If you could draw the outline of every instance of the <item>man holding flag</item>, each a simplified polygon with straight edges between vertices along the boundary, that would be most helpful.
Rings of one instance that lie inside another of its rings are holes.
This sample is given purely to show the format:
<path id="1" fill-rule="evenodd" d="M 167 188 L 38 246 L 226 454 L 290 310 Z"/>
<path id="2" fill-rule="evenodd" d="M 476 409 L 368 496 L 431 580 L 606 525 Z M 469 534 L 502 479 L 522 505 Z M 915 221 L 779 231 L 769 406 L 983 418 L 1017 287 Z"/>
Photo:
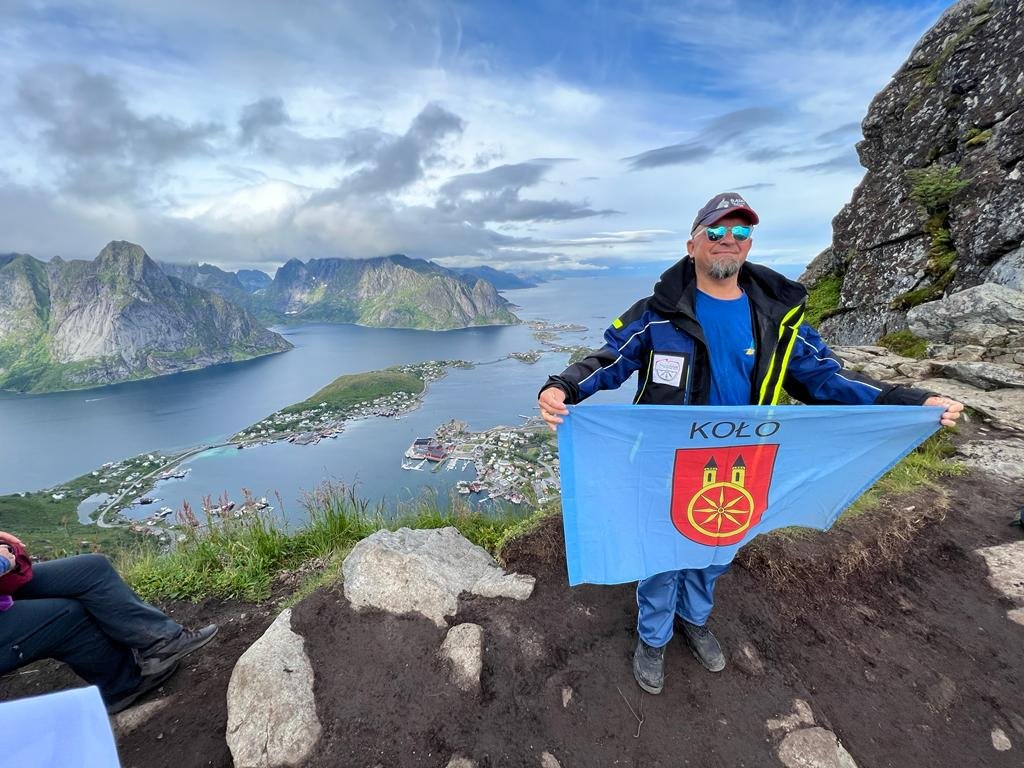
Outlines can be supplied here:
<path id="1" fill-rule="evenodd" d="M 943 407 L 939 423 L 951 427 L 964 409 L 961 403 L 917 389 L 884 383 L 845 368 L 804 318 L 807 289 L 764 266 L 746 263 L 759 217 L 740 195 L 726 192 L 714 196 L 697 212 L 686 247 L 688 255 L 663 273 L 650 296 L 639 301 L 611 323 L 602 348 L 547 381 L 537 400 L 543 418 L 554 431 L 569 409 L 599 390 L 617 388 L 638 371 L 636 405 L 740 406 L 777 404 L 783 390 L 802 403 L 828 405 L 923 405 Z M 707 626 L 716 579 L 729 568 L 729 562 L 658 573 L 638 581 L 638 637 L 632 667 L 639 686 L 653 694 L 661 693 L 664 683 L 664 650 L 672 635 L 676 617 L 694 655 L 709 672 L 721 671 L 726 663 L 721 647 Z M 729 467 L 721 468 L 735 480 L 758 468 L 747 462 L 759 462 L 769 470 L 775 454 L 748 451 L 746 456 L 728 454 Z M 742 482 L 716 482 L 719 470 L 712 457 L 703 468 L 706 484 L 742 489 Z"/>

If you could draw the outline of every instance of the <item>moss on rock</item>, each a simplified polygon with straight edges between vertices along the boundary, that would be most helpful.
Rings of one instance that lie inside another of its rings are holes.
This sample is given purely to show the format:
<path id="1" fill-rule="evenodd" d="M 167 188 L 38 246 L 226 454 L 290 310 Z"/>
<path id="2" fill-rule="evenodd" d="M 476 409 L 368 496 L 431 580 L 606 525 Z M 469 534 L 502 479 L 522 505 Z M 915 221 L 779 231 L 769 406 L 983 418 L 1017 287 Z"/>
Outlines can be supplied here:
<path id="1" fill-rule="evenodd" d="M 879 339 L 878 344 L 901 356 L 922 359 L 927 355 L 927 341 L 913 334 L 910 330 L 905 329 L 886 334 Z"/>
<path id="2" fill-rule="evenodd" d="M 809 288 L 806 306 L 806 321 L 812 325 L 817 325 L 823 320 L 835 313 L 839 306 L 840 293 L 842 286 L 842 277 L 837 274 L 831 274 L 822 277 Z"/>

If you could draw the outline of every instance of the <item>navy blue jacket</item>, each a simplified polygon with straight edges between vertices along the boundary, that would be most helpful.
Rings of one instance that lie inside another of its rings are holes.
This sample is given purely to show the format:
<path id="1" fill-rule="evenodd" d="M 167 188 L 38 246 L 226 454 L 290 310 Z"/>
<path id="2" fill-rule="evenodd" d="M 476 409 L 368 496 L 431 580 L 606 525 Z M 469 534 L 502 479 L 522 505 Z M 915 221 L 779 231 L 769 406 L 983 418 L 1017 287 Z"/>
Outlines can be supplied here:
<path id="1" fill-rule="evenodd" d="M 550 377 L 543 388 L 554 386 L 566 393 L 566 403 L 577 404 L 599 390 L 617 388 L 639 370 L 635 404 L 708 404 L 711 375 L 707 345 L 695 312 L 696 275 L 693 260 L 687 256 L 663 273 L 651 296 L 639 301 L 614 321 L 605 333 L 605 345 L 558 375 Z M 749 404 L 776 404 L 784 390 L 794 399 L 807 404 L 884 404 L 921 405 L 931 392 L 885 383 L 846 368 L 811 326 L 803 322 L 807 289 L 762 265 L 744 263 L 737 278 L 748 299 L 755 342 L 755 362 Z"/>

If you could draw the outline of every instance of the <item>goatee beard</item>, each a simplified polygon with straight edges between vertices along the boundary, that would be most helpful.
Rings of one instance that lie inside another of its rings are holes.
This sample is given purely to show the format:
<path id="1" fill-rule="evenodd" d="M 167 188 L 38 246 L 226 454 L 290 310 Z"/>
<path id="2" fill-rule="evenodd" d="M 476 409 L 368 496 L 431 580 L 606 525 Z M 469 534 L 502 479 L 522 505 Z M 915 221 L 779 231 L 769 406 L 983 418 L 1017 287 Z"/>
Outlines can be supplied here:
<path id="1" fill-rule="evenodd" d="M 730 258 L 722 258 L 714 261 L 707 267 L 706 272 L 709 277 L 716 280 L 723 280 L 731 277 L 737 274 L 741 266 L 740 261 Z"/>

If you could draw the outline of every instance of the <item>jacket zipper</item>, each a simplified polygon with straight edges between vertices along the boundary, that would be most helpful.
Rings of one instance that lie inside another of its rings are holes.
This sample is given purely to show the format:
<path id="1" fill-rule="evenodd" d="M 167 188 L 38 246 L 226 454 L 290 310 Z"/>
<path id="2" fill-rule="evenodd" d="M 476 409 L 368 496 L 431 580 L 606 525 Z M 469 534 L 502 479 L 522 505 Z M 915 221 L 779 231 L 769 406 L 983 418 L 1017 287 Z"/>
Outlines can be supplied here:
<path id="1" fill-rule="evenodd" d="M 779 336 L 774 345 L 768 368 L 763 377 L 757 384 L 758 388 L 758 394 L 757 405 L 776 405 L 779 399 L 795 340 L 804 316 L 802 303 L 789 310 L 779 323 Z"/>
<path id="2" fill-rule="evenodd" d="M 638 403 L 642 397 L 650 380 L 651 374 L 652 373 L 653 357 L 653 350 L 649 352 L 649 358 L 647 372 L 641 388 L 633 401 L 634 405 Z"/>

